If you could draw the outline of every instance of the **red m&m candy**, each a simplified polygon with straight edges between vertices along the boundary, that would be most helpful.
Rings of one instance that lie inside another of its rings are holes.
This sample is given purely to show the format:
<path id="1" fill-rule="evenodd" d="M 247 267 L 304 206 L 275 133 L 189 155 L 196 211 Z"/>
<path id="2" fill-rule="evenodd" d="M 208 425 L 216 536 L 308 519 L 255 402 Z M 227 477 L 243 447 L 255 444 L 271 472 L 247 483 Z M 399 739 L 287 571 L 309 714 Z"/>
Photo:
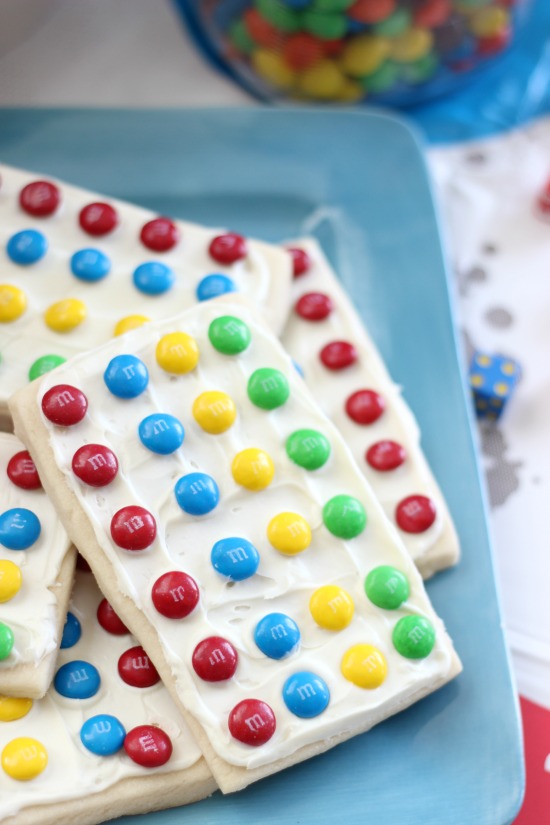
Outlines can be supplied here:
<path id="1" fill-rule="evenodd" d="M 205 681 L 212 682 L 224 681 L 234 676 L 238 661 L 237 651 L 229 641 L 219 636 L 213 636 L 205 639 L 196 646 L 192 656 L 192 665 L 198 676 Z"/>
<path id="2" fill-rule="evenodd" d="M 114 542 L 121 548 L 132 551 L 144 550 L 154 542 L 156 535 L 156 522 L 152 514 L 144 508 L 136 505 L 132 505 L 122 508 L 116 512 L 111 521 L 111 535 Z"/>
<path id="3" fill-rule="evenodd" d="M 414 534 L 423 532 L 430 528 L 436 519 L 436 509 L 434 504 L 428 497 L 421 495 L 411 495 L 400 502 L 396 508 L 396 520 L 398 525 L 403 531 Z"/>
<path id="4" fill-rule="evenodd" d="M 276 719 L 272 708 L 265 702 L 255 699 L 246 699 L 237 704 L 229 714 L 228 725 L 231 735 L 240 742 L 252 746 L 260 746 L 266 743 L 274 734 L 276 727 Z"/>
<path id="5" fill-rule="evenodd" d="M 88 403 L 86 396 L 82 391 L 70 385 L 64 384 L 56 385 L 46 392 L 42 399 L 42 410 L 46 418 L 51 422 L 60 426 L 71 426 L 80 422 L 84 417 L 87 411 Z"/>
<path id="6" fill-rule="evenodd" d="M 326 368 L 331 370 L 336 371 L 349 367 L 356 362 L 358 355 L 356 349 L 351 343 L 344 341 L 335 341 L 326 345 L 320 352 L 320 360 Z"/>
<path id="7" fill-rule="evenodd" d="M 102 236 L 108 234 L 113 231 L 118 224 L 119 220 L 118 213 L 111 205 L 101 202 L 94 202 L 83 207 L 79 214 L 79 223 L 82 229 L 88 234 L 94 236 Z"/>
<path id="8" fill-rule="evenodd" d="M 246 241 L 243 237 L 235 233 L 228 233 L 215 237 L 211 242 L 209 246 L 209 253 L 211 257 L 219 263 L 226 265 L 230 265 L 243 258 L 247 255 Z"/>
<path id="9" fill-rule="evenodd" d="M 12 456 L 7 465 L 7 474 L 11 482 L 21 489 L 30 490 L 41 488 L 41 484 L 39 476 L 33 461 L 28 451 L 21 451 Z"/>
<path id="10" fill-rule="evenodd" d="M 366 461 L 374 469 L 383 472 L 394 470 L 402 464 L 406 458 L 406 452 L 404 448 L 396 442 L 389 440 L 382 440 L 372 445 L 366 452 Z"/>
<path id="11" fill-rule="evenodd" d="M 27 184 L 21 191 L 19 197 L 19 203 L 23 210 L 34 217 L 46 217 L 52 215 L 60 205 L 61 195 L 57 186 L 48 181 L 38 180 Z"/>
<path id="12" fill-rule="evenodd" d="M 109 602 L 104 598 L 100 603 L 97 610 L 97 619 L 102 628 L 107 632 L 113 635 L 125 635 L 129 633 L 128 629 L 123 623 Z"/>
<path id="13" fill-rule="evenodd" d="M 198 603 L 199 599 L 199 590 L 194 578 L 181 571 L 171 571 L 164 574 L 157 579 L 152 588 L 152 600 L 156 610 L 164 616 L 171 619 L 179 619 L 184 618 L 192 612 Z"/>
<path id="14" fill-rule="evenodd" d="M 382 414 L 385 408 L 385 402 L 382 396 L 372 390 L 364 389 L 355 392 L 347 399 L 345 407 L 347 415 L 356 423 L 362 425 L 369 425 L 375 422 Z"/>
<path id="15" fill-rule="evenodd" d="M 155 252 L 163 252 L 168 251 L 174 247 L 178 242 L 180 238 L 180 234 L 178 229 L 174 223 L 168 218 L 160 217 L 147 222 L 142 228 L 140 235 L 140 239 L 145 246 Z"/>
<path id="16" fill-rule="evenodd" d="M 127 733 L 124 742 L 124 748 L 128 756 L 136 763 L 145 768 L 152 768 L 159 767 L 167 763 L 172 754 L 173 749 L 171 739 L 162 729 L 152 725 L 142 725 L 134 728 Z"/>
<path id="17" fill-rule="evenodd" d="M 293 276 L 296 278 L 301 276 L 308 272 L 312 264 L 311 258 L 305 250 L 298 248 L 289 248 L 288 251 L 291 254 L 293 263 Z"/>
<path id="18" fill-rule="evenodd" d="M 334 308 L 330 296 L 323 293 L 315 292 L 311 292 L 302 295 L 295 305 L 295 310 L 298 315 L 305 320 L 312 321 L 320 321 L 326 319 Z"/>
<path id="19" fill-rule="evenodd" d="M 74 473 L 80 480 L 89 485 L 95 487 L 102 487 L 110 483 L 116 477 L 118 470 L 118 462 L 115 454 L 108 447 L 98 444 L 87 444 L 78 449 L 75 453 L 72 460 L 72 468 Z"/>
<path id="20" fill-rule="evenodd" d="M 138 645 L 127 650 L 119 657 L 118 664 L 118 672 L 123 681 L 130 686 L 141 688 L 151 687 L 160 681 L 160 677 L 156 669 L 145 652 L 142 647 Z"/>
<path id="21" fill-rule="evenodd" d="M 83 556 L 79 553 L 77 553 L 76 568 L 81 571 L 87 573 L 91 573 L 91 567 Z"/>

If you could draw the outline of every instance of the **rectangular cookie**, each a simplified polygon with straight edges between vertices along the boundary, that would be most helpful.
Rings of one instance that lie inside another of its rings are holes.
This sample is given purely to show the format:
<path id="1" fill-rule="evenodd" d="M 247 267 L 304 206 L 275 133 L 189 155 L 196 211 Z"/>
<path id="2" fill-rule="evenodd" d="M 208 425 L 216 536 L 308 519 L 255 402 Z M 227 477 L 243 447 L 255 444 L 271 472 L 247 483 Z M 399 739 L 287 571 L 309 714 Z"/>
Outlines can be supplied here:
<path id="1" fill-rule="evenodd" d="M 105 342 L 115 334 L 151 319 L 165 318 L 210 297 L 233 290 L 245 294 L 266 316 L 276 331 L 281 330 L 287 310 L 292 267 L 285 252 L 275 246 L 216 229 L 157 216 L 148 210 L 72 186 L 63 182 L 0 164 L 0 239 L 2 262 L 0 287 L 0 427 L 8 431 L 7 398 L 34 377 L 67 358 Z"/>
<path id="2" fill-rule="evenodd" d="M 323 411 L 337 425 L 363 474 L 372 487 L 390 520 L 395 524 L 406 547 L 424 578 L 456 563 L 460 553 L 458 538 L 446 503 L 421 448 L 419 428 L 397 385 L 393 382 L 375 345 L 318 243 L 311 237 L 287 243 L 293 250 L 295 272 L 292 288 L 292 307 L 280 340 L 303 372 L 305 380 Z"/>
<path id="3" fill-rule="evenodd" d="M 272 333 L 250 308 L 212 300 L 165 322 L 153 323 L 67 363 L 28 386 L 9 401 L 17 432 L 29 447 L 62 520 L 91 566 L 110 602 L 142 644 L 183 712 L 221 790 L 228 793 L 324 750 L 366 729 L 438 688 L 459 672 L 460 664 L 442 624 L 432 609 L 418 572 L 336 428 L 317 407 L 292 362 Z"/>
<path id="4" fill-rule="evenodd" d="M 64 633 L 64 645 L 59 657 L 54 684 L 42 700 L 0 698 L 0 823 L 9 825 L 91 825 L 124 815 L 163 809 L 193 802 L 212 793 L 216 786 L 194 740 L 147 657 L 102 596 L 91 573 L 78 571 Z"/>
<path id="5" fill-rule="evenodd" d="M 32 459 L 21 443 L 14 435 L 0 432 L 0 695 L 19 696 L 38 698 L 44 695 L 51 682 L 72 585 L 76 554 L 50 501 L 42 488 Z"/>

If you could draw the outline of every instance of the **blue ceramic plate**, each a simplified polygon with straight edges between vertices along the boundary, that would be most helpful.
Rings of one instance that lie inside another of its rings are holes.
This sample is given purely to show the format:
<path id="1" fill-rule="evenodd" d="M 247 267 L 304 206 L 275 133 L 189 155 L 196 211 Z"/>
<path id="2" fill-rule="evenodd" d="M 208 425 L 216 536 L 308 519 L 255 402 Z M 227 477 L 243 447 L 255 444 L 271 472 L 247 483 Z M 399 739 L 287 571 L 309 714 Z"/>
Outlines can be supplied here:
<path id="1" fill-rule="evenodd" d="M 458 568 L 438 575 L 428 588 L 436 608 L 445 621 L 464 664 L 464 673 L 448 686 L 370 732 L 345 743 L 323 755 L 225 798 L 218 794 L 187 809 L 151 814 L 138 821 L 144 825 L 200 825 L 258 823 L 265 825 L 324 825 L 366 823 L 370 825 L 507 825 L 513 819 L 523 792 L 523 769 L 517 709 L 503 637 L 484 507 L 463 380 L 459 364 L 437 219 L 421 151 L 413 135 L 402 122 L 384 115 L 332 111 L 228 110 L 210 111 L 0 110 L 0 159 L 187 219 L 230 228 L 274 241 L 307 233 L 315 234 L 332 260 L 418 418 L 424 434 L 424 446 L 456 520 L 464 555 Z"/>

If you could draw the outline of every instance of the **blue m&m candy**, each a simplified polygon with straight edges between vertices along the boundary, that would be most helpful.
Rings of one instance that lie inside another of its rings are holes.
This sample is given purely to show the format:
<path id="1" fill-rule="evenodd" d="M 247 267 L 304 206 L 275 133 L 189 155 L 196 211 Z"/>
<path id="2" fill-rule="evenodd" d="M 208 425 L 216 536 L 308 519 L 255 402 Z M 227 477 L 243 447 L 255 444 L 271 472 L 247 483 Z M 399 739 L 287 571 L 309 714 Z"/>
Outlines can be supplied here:
<path id="1" fill-rule="evenodd" d="M 268 657 L 279 660 L 289 655 L 297 649 L 300 641 L 300 630 L 295 621 L 287 615 L 282 613 L 270 613 L 262 618 L 256 626 L 254 633 L 254 640 L 259 649 Z"/>
<path id="2" fill-rule="evenodd" d="M 229 537 L 215 542 L 211 552 L 211 563 L 216 571 L 234 581 L 241 581 L 254 575 L 259 567 L 260 555 L 252 543 L 241 537 Z"/>
<path id="3" fill-rule="evenodd" d="M 158 262 L 148 262 L 138 266 L 134 271 L 133 276 L 133 282 L 137 289 L 148 295 L 159 295 L 164 293 L 171 288 L 175 280 L 175 275 L 172 269 L 166 265 Z"/>
<path id="4" fill-rule="evenodd" d="M 196 290 L 197 300 L 203 301 L 215 298 L 221 295 L 237 291 L 236 286 L 232 279 L 225 275 L 221 274 L 211 274 L 204 277 L 199 283 Z"/>
<path id="5" fill-rule="evenodd" d="M 76 616 L 72 613 L 68 612 L 63 631 L 61 643 L 60 645 L 61 649 L 66 649 L 72 647 L 79 641 L 82 632 L 80 623 Z"/>
<path id="6" fill-rule="evenodd" d="M 39 520 L 35 513 L 25 508 L 13 508 L 6 511 L 0 515 L 0 544 L 11 550 L 25 550 L 35 543 L 39 536 L 41 531 L 41 525 Z"/>
<path id="7" fill-rule="evenodd" d="M 9 257 L 13 262 L 22 265 L 30 265 L 40 260 L 46 253 L 48 246 L 48 242 L 45 236 L 39 231 L 32 229 L 27 229 L 16 233 L 9 238 L 6 250 Z"/>
<path id="8" fill-rule="evenodd" d="M 99 672 L 91 663 L 81 660 L 75 660 L 62 665 L 58 670 L 54 679 L 54 686 L 56 691 L 61 695 L 67 698 L 74 699 L 86 699 L 92 697 L 98 692 L 101 680 Z"/>
<path id="9" fill-rule="evenodd" d="M 315 673 L 307 671 L 302 671 L 294 674 L 287 679 L 283 686 L 283 699 L 288 709 L 295 715 L 301 718 L 312 718 L 322 713 L 330 702 L 330 691 L 325 681 Z"/>
<path id="10" fill-rule="evenodd" d="M 158 454 L 165 455 L 172 453 L 180 447 L 184 440 L 185 433 L 183 425 L 176 417 L 169 414 L 159 413 L 155 413 L 148 416 L 141 421 L 138 428 L 139 437 L 143 445 L 150 450 Z"/>
<path id="11" fill-rule="evenodd" d="M 191 515 L 204 515 L 210 512 L 215 508 L 219 501 L 219 489 L 213 478 L 205 473 L 196 472 L 185 475 L 178 480 L 175 486 L 175 495 L 178 504 L 183 511 Z"/>
<path id="12" fill-rule="evenodd" d="M 92 753 L 101 756 L 107 756 L 115 753 L 119 751 L 123 745 L 126 734 L 125 729 L 121 723 L 116 717 L 105 714 L 99 714 L 87 720 L 82 726 L 80 732 L 80 738 L 83 745 Z"/>
<path id="13" fill-rule="evenodd" d="M 94 282 L 102 279 L 108 274 L 111 268 L 111 262 L 107 255 L 99 250 L 92 248 L 88 248 L 80 250 L 73 254 L 70 264 L 71 270 L 74 275 L 81 280 L 89 282 Z"/>
<path id="14" fill-rule="evenodd" d="M 124 354 L 113 357 L 104 373 L 104 380 L 111 393 L 120 398 L 134 398 L 141 394 L 147 387 L 149 379 L 149 374 L 146 366 L 138 357 L 128 354 Z"/>

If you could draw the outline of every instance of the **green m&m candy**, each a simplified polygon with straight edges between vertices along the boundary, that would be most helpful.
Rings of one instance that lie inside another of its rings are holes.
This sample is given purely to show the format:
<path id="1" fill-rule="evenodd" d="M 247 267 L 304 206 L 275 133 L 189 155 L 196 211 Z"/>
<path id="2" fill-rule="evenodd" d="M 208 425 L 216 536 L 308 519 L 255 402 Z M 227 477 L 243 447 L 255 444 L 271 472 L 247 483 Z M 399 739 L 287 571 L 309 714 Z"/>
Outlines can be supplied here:
<path id="1" fill-rule="evenodd" d="M 13 649 L 14 641 L 14 637 L 11 628 L 0 622 L 0 661 L 7 659 Z"/>
<path id="2" fill-rule="evenodd" d="M 378 607 L 391 610 L 399 607 L 402 603 L 408 599 L 410 590 L 408 581 L 405 575 L 399 570 L 391 566 L 383 565 L 373 569 L 367 576 L 365 582 L 365 592 L 370 601 Z"/>
<path id="3" fill-rule="evenodd" d="M 298 31 L 301 27 L 301 18 L 300 13 L 292 9 L 280 0 L 256 0 L 255 5 L 262 16 L 277 29 L 282 32 L 291 33 Z"/>
<path id="4" fill-rule="evenodd" d="M 392 37 L 400 35 L 408 29 L 411 23 L 411 15 L 410 11 L 404 8 L 400 8 L 395 10 L 393 14 L 381 21 L 373 27 L 373 33 L 382 37 Z"/>
<path id="5" fill-rule="evenodd" d="M 410 659 L 418 659 L 427 657 L 433 649 L 435 642 L 435 629 L 429 620 L 421 616 L 409 615 L 400 619 L 395 626 L 393 631 L 392 638 L 394 646 L 399 653 L 403 656 Z"/>
<path id="6" fill-rule="evenodd" d="M 346 16 L 343 14 L 335 12 L 323 12 L 312 9 L 307 9 L 303 14 L 303 27 L 307 32 L 324 40 L 336 40 L 343 37 L 347 30 L 348 24 Z"/>
<path id="7" fill-rule="evenodd" d="M 325 12 L 343 12 L 353 4 L 356 0 L 313 0 L 312 8 L 318 11 Z"/>
<path id="8" fill-rule="evenodd" d="M 254 41 L 250 36 L 243 20 L 235 20 L 230 27 L 229 32 L 229 36 L 232 43 L 238 51 L 245 55 L 249 55 L 254 51 L 255 45 Z"/>
<path id="9" fill-rule="evenodd" d="M 312 471 L 320 468 L 326 463 L 330 455 L 331 449 L 330 443 L 326 437 L 319 431 L 311 429 L 303 429 L 293 432 L 288 438 L 286 444 L 286 449 L 288 457 L 295 463 L 304 469 Z"/>
<path id="10" fill-rule="evenodd" d="M 362 78 L 362 84 L 364 89 L 368 92 L 373 94 L 382 93 L 389 90 L 398 82 L 401 70 L 398 64 L 390 60 L 386 60 L 383 64 L 372 73 Z"/>
<path id="11" fill-rule="evenodd" d="M 48 354 L 36 359 L 31 366 L 29 370 L 29 380 L 32 381 L 52 370 L 67 360 L 64 357 L 53 354 Z"/>
<path id="12" fill-rule="evenodd" d="M 233 355 L 238 354 L 246 350 L 250 343 L 251 339 L 251 335 L 249 327 L 241 320 L 233 316 L 223 316 L 212 321 L 209 327 L 208 334 L 209 339 L 213 347 L 222 354 Z"/>
<path id="13" fill-rule="evenodd" d="M 283 405 L 289 397 L 290 391 L 287 379 L 279 370 L 272 368 L 260 368 L 251 375 L 249 380 L 247 389 L 249 398 L 252 403 L 261 408 L 267 410 L 272 410 Z"/>
<path id="14" fill-rule="evenodd" d="M 365 509 L 359 500 L 349 495 L 337 495 L 328 501 L 323 508 L 323 521 L 328 530 L 338 538 L 347 539 L 355 538 L 364 530 L 367 520 Z"/>

